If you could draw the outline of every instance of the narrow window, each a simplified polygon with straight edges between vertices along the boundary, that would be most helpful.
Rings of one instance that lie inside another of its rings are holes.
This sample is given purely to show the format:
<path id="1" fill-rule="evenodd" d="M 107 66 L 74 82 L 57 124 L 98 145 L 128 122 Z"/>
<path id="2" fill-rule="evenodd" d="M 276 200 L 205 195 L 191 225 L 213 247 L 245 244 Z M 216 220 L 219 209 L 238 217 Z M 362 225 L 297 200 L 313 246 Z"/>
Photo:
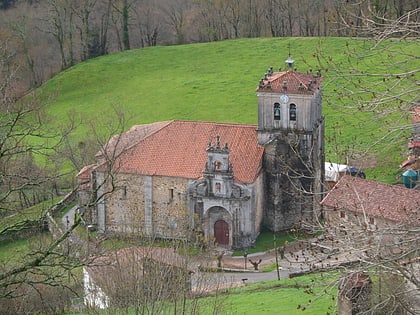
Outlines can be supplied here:
<path id="1" fill-rule="evenodd" d="M 174 190 L 175 189 L 171 188 L 169 190 L 169 200 L 170 202 L 173 201 L 174 195 Z"/>
<path id="2" fill-rule="evenodd" d="M 375 223 L 375 219 L 372 217 L 369 218 L 369 223 L 372 225 L 376 224 Z"/>
<path id="3" fill-rule="evenodd" d="M 274 120 L 280 120 L 281 118 L 280 108 L 280 104 L 279 103 L 275 103 L 274 106 Z"/>
<path id="4" fill-rule="evenodd" d="M 218 193 L 222 192 L 221 191 L 221 184 L 220 183 L 216 183 L 215 186 L 217 194 Z"/>
<path id="5" fill-rule="evenodd" d="M 296 105 L 294 104 L 290 104 L 289 113 L 290 122 L 291 121 L 296 121 L 296 112 L 297 114 Z"/>
<path id="6" fill-rule="evenodd" d="M 340 218 L 345 218 L 346 216 L 345 211 L 340 211 Z"/>

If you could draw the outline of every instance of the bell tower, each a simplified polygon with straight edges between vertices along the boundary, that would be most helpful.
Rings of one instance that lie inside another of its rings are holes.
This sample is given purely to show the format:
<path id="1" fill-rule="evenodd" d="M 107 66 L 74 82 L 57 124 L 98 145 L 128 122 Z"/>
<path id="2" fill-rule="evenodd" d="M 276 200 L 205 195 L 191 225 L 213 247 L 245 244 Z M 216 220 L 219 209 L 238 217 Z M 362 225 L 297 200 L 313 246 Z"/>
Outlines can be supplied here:
<path id="1" fill-rule="evenodd" d="M 265 147 L 264 161 L 265 177 L 265 211 L 264 216 L 265 224 L 272 230 L 276 232 L 293 228 L 310 228 L 319 215 L 320 211 L 319 203 L 322 197 L 323 190 L 324 164 L 324 118 L 322 114 L 322 96 L 321 85 L 322 79 L 320 71 L 303 73 L 297 71 L 294 67 L 294 62 L 289 53 L 285 70 L 280 69 L 275 72 L 271 66 L 260 81 L 257 89 L 258 107 L 258 142 Z"/>

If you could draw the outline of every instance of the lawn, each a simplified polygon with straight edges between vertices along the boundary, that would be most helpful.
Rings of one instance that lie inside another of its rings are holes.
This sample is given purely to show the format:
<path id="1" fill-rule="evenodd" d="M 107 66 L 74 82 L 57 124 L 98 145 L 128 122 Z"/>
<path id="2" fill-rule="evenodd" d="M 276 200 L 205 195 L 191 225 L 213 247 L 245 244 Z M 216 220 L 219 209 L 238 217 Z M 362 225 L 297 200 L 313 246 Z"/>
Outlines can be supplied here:
<path id="1" fill-rule="evenodd" d="M 294 288 L 293 285 L 289 286 L 271 287 L 267 283 L 268 288 L 260 288 L 252 292 L 246 292 L 238 294 L 230 294 L 226 301 L 231 307 L 231 311 L 227 310 L 224 314 L 235 314 L 239 315 L 252 314 L 314 314 L 335 314 L 335 297 L 329 294 L 321 295 L 322 288 L 315 289 L 312 294 L 305 288 Z M 211 312 L 203 312 L 203 314 L 211 314 Z"/>
<path id="2" fill-rule="evenodd" d="M 337 293 L 336 280 L 336 274 L 330 274 L 326 275 L 321 273 L 302 276 L 297 278 L 248 284 L 243 287 L 222 290 L 216 294 L 215 292 L 209 297 L 196 298 L 192 300 L 188 300 L 185 305 L 186 310 L 185 313 L 190 314 L 208 315 L 212 314 L 235 315 L 295 314 L 336 314 L 336 297 Z M 135 314 L 134 310 L 129 311 L 121 309 L 109 309 L 111 310 L 98 311 L 97 314 Z M 164 314 L 173 314 L 182 313 L 179 308 L 182 302 L 178 302 L 178 308 L 176 313 L 173 309 L 173 305 L 171 304 L 164 307 Z M 83 312 L 79 313 L 72 312 L 71 314 L 88 314 Z"/>
<path id="3" fill-rule="evenodd" d="M 312 274 L 290 279 L 284 279 L 277 281 L 271 281 L 259 283 L 248 284 L 244 287 L 229 289 L 229 295 L 216 297 L 204 298 L 199 301 L 200 314 L 214 314 L 214 309 L 217 304 L 219 310 L 218 314 L 235 315 L 253 315 L 276 314 L 335 314 L 337 289 L 336 284 L 336 273 L 326 274 L 320 273 L 318 274 Z"/>
<path id="4" fill-rule="evenodd" d="M 44 201 L 28 208 L 23 209 L 15 212 L 11 215 L 4 217 L 0 220 L 0 231 L 6 228 L 22 222 L 27 220 L 30 221 L 37 221 L 42 218 L 46 211 L 59 202 L 63 197 L 54 197 L 54 198 Z"/>
<path id="5" fill-rule="evenodd" d="M 272 249 L 276 247 L 280 247 L 286 243 L 291 243 L 297 241 L 297 240 L 305 237 L 305 235 L 298 235 L 295 233 L 287 233 L 285 232 L 281 234 L 275 234 L 266 230 L 265 232 L 260 233 L 256 241 L 255 246 L 247 250 L 248 253 L 251 254 L 259 252 L 264 252 Z M 244 252 L 242 251 L 235 251 L 232 256 L 242 256 Z"/>
<path id="6" fill-rule="evenodd" d="M 333 38 L 257 38 L 165 47 L 152 47 L 113 54 L 86 61 L 57 75 L 43 86 L 43 90 L 50 98 L 46 108 L 53 117 L 57 127 L 64 126 L 72 115 L 80 125 L 74 134 L 74 141 L 83 141 L 93 134 L 90 129 L 92 125 L 106 138 L 117 131 L 110 128 L 117 119 L 113 112 L 124 112 L 124 130 L 134 125 L 172 119 L 248 123 L 255 124 L 257 120 L 257 102 L 255 90 L 259 80 L 271 65 L 275 68 L 284 67 L 284 61 L 287 57 L 289 44 L 299 72 L 322 67 L 324 79 L 324 112 L 326 119 L 326 159 L 334 162 L 345 163 L 347 158 L 355 152 L 360 156 L 358 164 L 364 167 L 369 178 L 393 182 L 398 172 L 398 166 L 404 157 L 409 132 L 393 130 L 393 124 L 406 125 L 409 121 L 406 113 L 399 111 L 384 115 L 371 112 L 362 112 L 358 108 L 348 109 L 344 95 L 350 93 L 348 83 L 342 78 L 356 66 L 371 72 L 400 72 L 406 70 L 406 63 L 400 63 L 399 50 L 403 49 L 406 54 L 414 54 L 419 44 L 415 41 L 396 44 L 395 53 L 385 52 L 380 49 L 369 51 L 372 43 L 365 39 Z M 370 84 L 375 78 L 360 78 Z M 360 94 L 353 102 L 369 96 Z M 393 69 L 385 68 L 388 63 L 393 63 Z M 391 102 L 385 106 L 399 108 Z M 410 64 L 413 70 L 420 65 Z"/>

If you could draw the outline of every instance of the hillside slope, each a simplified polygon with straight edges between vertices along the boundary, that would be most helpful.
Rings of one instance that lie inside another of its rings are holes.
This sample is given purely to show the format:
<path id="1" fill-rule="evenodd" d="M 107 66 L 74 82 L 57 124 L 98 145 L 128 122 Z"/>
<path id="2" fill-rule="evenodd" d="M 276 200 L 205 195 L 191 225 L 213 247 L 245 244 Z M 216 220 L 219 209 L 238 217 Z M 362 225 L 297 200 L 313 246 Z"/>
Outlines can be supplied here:
<path id="1" fill-rule="evenodd" d="M 111 114 L 116 109 L 125 113 L 125 130 L 132 125 L 172 119 L 250 123 L 257 124 L 257 100 L 255 90 L 259 80 L 270 66 L 282 68 L 290 50 L 299 71 L 307 71 L 320 68 L 324 77 L 324 112 L 326 119 L 327 160 L 344 163 L 349 155 L 361 157 L 357 164 L 363 167 L 375 167 L 368 175 L 387 181 L 392 181 L 405 149 L 408 133 L 396 141 L 386 143 L 386 150 L 381 150 L 382 146 L 374 145 L 387 131 L 386 121 L 394 117 L 373 117 L 371 113 L 360 112 L 358 108 L 344 110 L 338 92 L 348 89 L 346 81 L 340 78 L 337 66 L 342 70 L 354 66 L 355 61 L 351 55 L 352 51 L 367 51 L 372 44 L 367 40 L 343 38 L 277 38 L 263 39 L 259 38 L 167 47 L 152 47 L 103 56 L 80 64 L 61 73 L 46 83 L 43 89 L 48 95 L 55 95 L 46 108 L 48 113 L 52 115 L 57 125 L 63 125 L 69 120 L 69 116 L 75 117 L 80 124 L 74 138 L 82 140 L 89 134 L 89 125 L 93 124 L 98 128 L 106 128 L 115 117 Z M 360 61 L 360 66 L 368 71 L 382 71 L 385 66 L 378 54 L 370 54 Z M 415 51 L 417 43 L 399 44 L 406 49 Z M 402 119 L 407 123 L 407 114 Z"/>

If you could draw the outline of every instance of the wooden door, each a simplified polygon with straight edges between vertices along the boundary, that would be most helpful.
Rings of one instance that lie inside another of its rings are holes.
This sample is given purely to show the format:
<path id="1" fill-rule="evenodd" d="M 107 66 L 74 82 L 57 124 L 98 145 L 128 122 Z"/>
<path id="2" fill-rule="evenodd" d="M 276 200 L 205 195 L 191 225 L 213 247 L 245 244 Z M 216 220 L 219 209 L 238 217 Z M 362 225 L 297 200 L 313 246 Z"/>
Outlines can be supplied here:
<path id="1" fill-rule="evenodd" d="M 223 220 L 219 220 L 215 222 L 214 229 L 214 234 L 217 244 L 222 245 L 229 245 L 229 227 L 227 223 Z"/>

